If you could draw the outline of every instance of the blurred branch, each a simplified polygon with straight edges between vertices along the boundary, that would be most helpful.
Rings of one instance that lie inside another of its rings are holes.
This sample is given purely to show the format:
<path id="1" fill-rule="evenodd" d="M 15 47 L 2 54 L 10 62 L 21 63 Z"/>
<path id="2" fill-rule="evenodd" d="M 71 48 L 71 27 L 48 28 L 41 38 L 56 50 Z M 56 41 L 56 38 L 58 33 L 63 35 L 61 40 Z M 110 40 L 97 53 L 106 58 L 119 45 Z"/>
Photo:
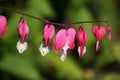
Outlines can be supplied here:
<path id="1" fill-rule="evenodd" d="M 67 26 L 78 24 L 89 23 L 96 23 L 103 22 L 107 24 L 108 27 L 108 21 L 106 20 L 102 20 L 90 21 L 86 21 L 76 22 L 66 23 L 62 24 L 64 23 L 59 23 L 51 22 L 42 18 L 40 18 L 30 15 L 18 10 L 12 8 L 4 7 L 0 7 L 0 9 L 8 10 L 11 11 L 15 12 L 24 16 L 24 15 L 38 20 L 44 22 L 48 24 L 51 24 L 64 27 Z"/>

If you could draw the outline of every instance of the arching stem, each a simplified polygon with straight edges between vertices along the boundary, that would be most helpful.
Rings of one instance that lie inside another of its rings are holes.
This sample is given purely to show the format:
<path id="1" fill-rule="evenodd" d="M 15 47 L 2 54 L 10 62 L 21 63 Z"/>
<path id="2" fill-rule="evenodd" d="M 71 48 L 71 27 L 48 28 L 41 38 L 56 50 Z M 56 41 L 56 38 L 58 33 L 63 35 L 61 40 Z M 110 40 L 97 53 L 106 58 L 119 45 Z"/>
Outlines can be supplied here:
<path id="1" fill-rule="evenodd" d="M 92 21 L 84 21 L 78 22 L 64 23 L 59 23 L 51 22 L 42 18 L 39 18 L 29 14 L 27 14 L 23 12 L 12 8 L 4 7 L 0 7 L 0 9 L 11 11 L 16 13 L 21 14 L 21 15 L 30 17 L 43 22 L 46 23 L 55 25 L 64 27 L 77 24 L 90 23 L 97 23 L 102 22 L 107 24 L 108 27 L 108 21 L 104 20 L 100 20 Z"/>

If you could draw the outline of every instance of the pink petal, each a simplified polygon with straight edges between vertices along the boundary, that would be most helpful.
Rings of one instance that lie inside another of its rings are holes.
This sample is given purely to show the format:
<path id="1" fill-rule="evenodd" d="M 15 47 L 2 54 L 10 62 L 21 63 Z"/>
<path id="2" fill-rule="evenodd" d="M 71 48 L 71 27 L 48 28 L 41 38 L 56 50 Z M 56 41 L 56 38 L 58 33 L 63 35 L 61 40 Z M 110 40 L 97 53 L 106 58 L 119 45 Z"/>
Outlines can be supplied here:
<path id="1" fill-rule="evenodd" d="M 5 17 L 1 15 L 0 16 L 0 30 L 2 30 L 5 26 L 6 28 L 6 24 L 7 20 L 6 17 Z"/>
<path id="2" fill-rule="evenodd" d="M 96 36 L 98 30 L 98 26 L 93 26 L 92 31 L 92 32 L 96 38 Z"/>
<path id="3" fill-rule="evenodd" d="M 22 16 L 19 22 L 18 29 L 18 30 L 21 42 L 25 42 L 26 39 L 29 32 L 29 28 L 26 22 Z"/>
<path id="4" fill-rule="evenodd" d="M 100 48 L 100 41 L 104 36 L 106 32 L 105 28 L 103 26 L 97 27 L 99 26 L 93 26 L 92 31 L 97 40 L 96 46 L 96 50 L 97 52 Z"/>
<path id="5" fill-rule="evenodd" d="M 101 40 L 104 36 L 106 32 L 105 28 L 102 26 L 100 26 L 98 35 L 98 37 L 99 35 L 98 40 Z"/>
<path id="6" fill-rule="evenodd" d="M 80 26 L 77 36 L 78 42 L 80 46 L 84 46 L 86 44 L 87 38 L 87 34 L 85 30 L 86 29 L 84 29 L 81 27 Z"/>
<path id="7" fill-rule="evenodd" d="M 111 30 L 112 30 L 111 26 L 108 26 L 106 29 L 108 32 L 107 40 L 110 41 L 111 39 Z"/>
<path id="8" fill-rule="evenodd" d="M 96 38 L 96 39 L 100 41 L 104 36 L 106 32 L 105 28 L 103 26 L 97 27 L 99 26 L 93 26 L 92 31 Z"/>
<path id="9" fill-rule="evenodd" d="M 75 38 L 76 32 L 74 28 L 69 28 L 67 31 L 67 32 L 68 43 L 69 49 L 73 49 L 75 47 L 75 43 L 73 42 L 75 42 Z"/>
<path id="10" fill-rule="evenodd" d="M 3 37 L 6 32 L 7 32 L 8 28 L 9 27 L 5 27 L 1 33 L 0 34 L 0 38 Z"/>
<path id="11" fill-rule="evenodd" d="M 54 33 L 54 25 L 52 25 L 46 24 L 44 30 L 43 34 L 44 40 L 44 45 L 47 46 L 48 45 L 51 38 L 53 37 Z"/>
<path id="12" fill-rule="evenodd" d="M 58 32 L 55 39 L 53 43 L 54 48 L 59 51 L 62 50 L 62 49 L 65 45 L 67 41 L 66 32 L 66 30 L 64 29 L 62 29 L 59 31 Z"/>
<path id="13" fill-rule="evenodd" d="M 107 38 L 108 41 L 112 40 L 111 39 L 111 32 L 109 32 Z"/>
<path id="14" fill-rule="evenodd" d="M 109 26 L 105 29 L 109 32 L 111 32 L 112 29 L 111 26 Z"/>
<path id="15" fill-rule="evenodd" d="M 82 27 L 80 27 L 78 31 L 77 38 L 78 42 L 80 46 L 80 50 L 77 51 L 79 51 L 79 55 L 81 58 L 86 51 L 85 47 L 84 49 L 87 39 L 87 34 L 84 28 Z"/>
<path id="16" fill-rule="evenodd" d="M 5 17 L 1 15 L 0 16 L 0 38 L 6 33 L 7 29 L 8 29 L 6 25 L 7 21 L 6 17 Z"/>

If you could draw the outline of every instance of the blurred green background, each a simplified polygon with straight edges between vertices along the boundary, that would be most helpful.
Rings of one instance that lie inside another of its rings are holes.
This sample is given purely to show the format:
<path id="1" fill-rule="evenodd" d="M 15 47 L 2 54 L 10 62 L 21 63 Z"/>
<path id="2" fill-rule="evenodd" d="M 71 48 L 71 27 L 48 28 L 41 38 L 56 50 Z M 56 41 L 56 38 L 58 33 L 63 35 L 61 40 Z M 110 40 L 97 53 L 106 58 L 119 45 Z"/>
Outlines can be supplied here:
<path id="1" fill-rule="evenodd" d="M 39 47 L 42 42 L 42 33 L 44 26 L 45 23 L 39 21 L 31 18 L 29 17 L 25 17 L 25 19 L 29 25 L 30 31 L 27 41 L 28 43 L 28 48 L 22 55 L 18 53 L 18 52 L 16 48 L 17 41 L 19 40 L 17 29 L 18 23 L 21 16 L 21 15 L 17 14 L 13 12 L 4 10 L 0 10 L 0 14 L 6 16 L 8 20 L 8 26 L 9 28 L 7 32 L 4 37 L 0 40 L 0 80 L 120 80 L 120 39 L 119 35 L 120 35 L 119 29 L 120 25 L 120 0 L 0 0 L 0 6 L 4 6 L 16 9 L 35 16 L 38 17 L 46 19 L 51 21 L 60 23 L 71 22 L 81 21 L 98 20 L 108 20 L 110 25 L 112 26 L 112 38 L 111 42 L 107 42 L 107 34 L 101 42 L 101 50 L 97 52 L 95 51 L 95 47 L 96 41 L 94 36 L 93 35 L 91 30 L 93 25 L 101 25 L 105 26 L 107 25 L 103 23 L 85 24 L 83 25 L 86 30 L 87 30 L 88 36 L 88 40 L 86 45 L 87 47 L 87 51 L 85 55 L 80 60 L 77 50 L 78 45 L 76 42 L 76 46 L 75 48 L 72 52 L 68 53 L 67 60 L 66 58 L 65 62 L 61 62 L 60 57 L 60 53 L 56 52 L 52 47 L 50 53 L 48 54 L 44 57 L 42 57 L 39 51 Z M 57 26 L 55 26 L 56 30 L 56 32 L 63 27 Z M 74 26 L 76 30 L 78 29 L 80 25 L 74 25 Z M 51 43 L 51 47 L 52 45 L 52 41 Z"/>

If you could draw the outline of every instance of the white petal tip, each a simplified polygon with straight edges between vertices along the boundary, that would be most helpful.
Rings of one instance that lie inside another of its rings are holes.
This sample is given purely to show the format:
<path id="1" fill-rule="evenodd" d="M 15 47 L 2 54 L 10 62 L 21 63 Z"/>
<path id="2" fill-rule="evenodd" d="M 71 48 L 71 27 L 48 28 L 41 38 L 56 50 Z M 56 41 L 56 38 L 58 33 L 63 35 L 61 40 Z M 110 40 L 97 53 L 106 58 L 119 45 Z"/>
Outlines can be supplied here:
<path id="1" fill-rule="evenodd" d="M 49 50 L 48 46 L 44 47 L 42 43 L 39 48 L 39 52 L 40 51 L 42 56 L 45 56 L 49 51 Z"/>
<path id="2" fill-rule="evenodd" d="M 85 55 L 86 51 L 86 45 L 84 48 L 84 52 L 83 52 Z"/>
<path id="3" fill-rule="evenodd" d="M 66 57 L 62 55 L 61 57 L 60 57 L 62 62 L 64 62 L 66 58 Z"/>
<path id="4" fill-rule="evenodd" d="M 19 53 L 22 54 L 27 48 L 27 42 L 21 43 L 19 40 L 17 43 L 17 46 L 16 46 Z"/>
<path id="5" fill-rule="evenodd" d="M 96 53 L 99 49 L 99 41 L 97 41 L 96 46 Z"/>
<path id="6" fill-rule="evenodd" d="M 83 54 L 82 57 L 86 52 L 86 46 L 84 46 Z M 78 49 L 79 57 L 80 55 L 80 47 L 79 45 Z"/>
<path id="7" fill-rule="evenodd" d="M 62 62 L 64 62 L 67 56 L 67 52 L 65 50 L 64 53 L 60 56 L 62 57 L 60 57 Z"/>

